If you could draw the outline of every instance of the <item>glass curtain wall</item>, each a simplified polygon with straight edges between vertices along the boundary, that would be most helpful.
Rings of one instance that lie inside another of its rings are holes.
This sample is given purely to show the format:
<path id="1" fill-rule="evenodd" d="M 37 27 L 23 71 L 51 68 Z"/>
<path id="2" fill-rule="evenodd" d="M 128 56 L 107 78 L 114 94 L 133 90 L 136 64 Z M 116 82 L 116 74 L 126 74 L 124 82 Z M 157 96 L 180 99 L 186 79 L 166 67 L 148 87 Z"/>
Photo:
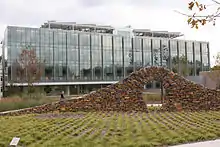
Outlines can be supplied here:
<path id="1" fill-rule="evenodd" d="M 67 80 L 70 81 L 76 81 L 80 79 L 79 64 L 80 63 L 79 60 L 79 35 L 77 33 L 69 32 L 67 34 L 67 70 L 68 76 Z"/>
<path id="2" fill-rule="evenodd" d="M 151 51 L 152 50 L 151 47 L 152 47 L 151 40 L 152 42 L 151 38 L 143 38 L 143 61 L 144 67 L 152 66 L 153 64 L 153 58 L 152 54 L 153 55 Z M 152 86 L 152 82 L 146 84 L 146 88 L 152 88 L 153 84 Z"/>
<path id="3" fill-rule="evenodd" d="M 143 58 L 144 66 L 144 67 L 148 66 L 152 66 L 152 59 L 151 44 L 151 39 L 149 38 L 144 38 L 143 41 L 143 56 L 144 60 Z"/>
<path id="4" fill-rule="evenodd" d="M 191 76 L 195 75 L 194 68 L 194 62 L 193 51 L 194 53 L 193 48 L 193 42 L 189 42 L 191 41 L 187 42 L 187 60 L 188 64 L 189 76 Z"/>
<path id="5" fill-rule="evenodd" d="M 140 69 L 142 66 L 143 68 L 142 56 L 143 52 L 142 51 L 142 38 L 135 37 L 133 40 L 133 47 L 134 61 L 133 65 L 134 65 L 135 70 Z"/>
<path id="6" fill-rule="evenodd" d="M 201 56 L 200 43 L 196 42 L 194 42 L 194 47 L 195 51 L 194 49 L 195 59 L 195 75 L 198 76 L 200 71 L 201 71 L 202 65 L 201 60 Z"/>
<path id="7" fill-rule="evenodd" d="M 192 76 L 195 75 L 199 75 L 199 71 L 205 71 L 209 70 L 210 63 L 209 54 L 208 43 L 204 42 L 197 42 L 159 38 L 137 37 L 132 38 L 130 37 L 124 37 L 117 35 L 108 35 L 106 34 L 78 32 L 62 30 L 14 27 L 9 27 L 7 30 L 7 44 L 7 49 L 8 79 L 11 81 L 18 81 L 17 72 L 18 63 L 16 61 L 22 49 L 31 48 L 35 50 L 38 58 L 42 63 L 38 68 L 45 68 L 41 78 L 41 82 L 53 81 L 57 82 L 62 81 L 106 81 L 119 80 L 127 76 L 132 72 L 143 66 L 168 66 L 168 60 L 172 65 L 172 70 L 175 72 L 182 72 L 180 59 L 181 61 L 183 57 L 187 58 L 187 65 L 188 75 Z"/>
<path id="8" fill-rule="evenodd" d="M 114 46 L 114 65 L 115 79 L 118 80 L 123 78 L 124 77 L 123 58 L 123 54 L 122 41 L 122 37 L 118 36 L 114 36 L 114 44 L 113 42 Z"/>
<path id="9" fill-rule="evenodd" d="M 173 72 L 177 73 L 178 71 L 178 70 L 179 64 L 178 66 L 179 61 L 178 50 L 177 44 L 177 40 L 170 40 L 170 45 L 171 59 L 171 68 Z"/>
<path id="10" fill-rule="evenodd" d="M 103 61 L 104 75 L 104 79 L 107 80 L 113 80 L 114 77 L 113 72 L 113 55 L 112 48 L 113 50 L 112 43 L 113 45 L 112 40 L 112 36 L 110 35 L 103 35 Z"/>
<path id="11" fill-rule="evenodd" d="M 41 77 L 47 81 L 49 81 L 53 80 L 54 74 L 55 72 L 54 67 L 54 62 L 52 61 L 56 60 L 54 58 L 54 41 L 53 43 L 54 39 L 54 32 L 50 30 L 47 30 L 46 33 L 47 34 L 45 38 L 47 38 L 47 44 L 48 42 L 46 49 L 47 47 L 46 51 L 43 51 L 42 50 L 41 55 L 42 55 L 42 52 L 44 52 L 45 54 L 45 58 L 43 58 L 44 62 L 45 72 L 44 70 L 44 75 L 45 76 Z M 37 49 L 40 51 L 40 48 Z"/>
<path id="12" fill-rule="evenodd" d="M 202 51 L 201 49 L 202 53 L 202 70 L 204 71 L 208 71 L 209 69 L 209 65 L 210 67 L 209 62 L 209 53 L 208 44 L 206 43 L 202 43 Z"/>
<path id="13" fill-rule="evenodd" d="M 58 31 L 54 32 L 54 41 L 53 45 L 54 55 L 54 80 L 57 81 L 66 81 L 67 77 L 66 60 L 66 49 L 67 51 L 66 44 L 66 32 L 64 31 L 56 30 Z M 40 55 L 41 60 L 44 60 L 44 58 L 41 58 L 45 55 L 44 51 L 48 49 L 46 49 L 47 47 L 42 45 L 44 45 L 44 42 L 42 42 L 45 38 L 43 38 L 43 31 L 45 34 L 45 31 L 43 29 L 41 32 L 42 39 L 41 37 L 41 46 L 40 52 L 41 56 Z"/>
<path id="14" fill-rule="evenodd" d="M 100 34 L 93 34 L 92 36 L 91 34 L 92 44 L 91 42 L 92 61 L 93 76 L 93 80 L 102 80 L 103 71 L 102 62 L 102 55 L 103 57 L 102 53 L 101 36 Z"/>
<path id="15" fill-rule="evenodd" d="M 161 42 L 161 62 L 162 66 L 168 68 L 169 66 L 169 40 L 167 39 L 162 39 Z"/>
<path id="16" fill-rule="evenodd" d="M 132 38 L 128 37 L 124 37 L 124 60 L 125 72 L 125 76 L 127 76 L 134 71 L 133 66 L 133 59 L 134 61 L 133 56 L 132 44 L 131 42 Z"/>
<path id="17" fill-rule="evenodd" d="M 186 48 L 185 44 L 186 45 L 185 41 L 180 41 L 178 42 L 179 56 L 179 68 L 178 73 L 179 73 L 184 76 L 187 76 L 188 75 L 187 60 L 186 52 Z"/>
<path id="18" fill-rule="evenodd" d="M 80 50 L 79 48 L 80 52 L 80 79 L 83 80 L 91 80 L 92 78 L 91 60 L 90 47 L 90 34 L 85 33 L 81 33 L 80 36 Z"/>
<path id="19" fill-rule="evenodd" d="M 161 50 L 160 43 L 160 39 L 155 38 L 154 40 L 153 38 L 153 44 L 152 45 L 153 49 L 152 47 L 153 55 L 153 65 L 156 66 L 161 66 Z"/>

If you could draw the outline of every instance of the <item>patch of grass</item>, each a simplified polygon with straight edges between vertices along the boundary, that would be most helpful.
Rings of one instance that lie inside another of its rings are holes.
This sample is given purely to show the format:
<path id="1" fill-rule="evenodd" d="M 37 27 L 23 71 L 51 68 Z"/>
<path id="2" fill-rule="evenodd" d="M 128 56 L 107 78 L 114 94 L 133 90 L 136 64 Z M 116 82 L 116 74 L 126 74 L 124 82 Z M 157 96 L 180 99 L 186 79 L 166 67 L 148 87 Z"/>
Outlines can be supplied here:
<path id="1" fill-rule="evenodd" d="M 162 106 L 148 106 L 147 108 L 149 112 L 156 112 L 161 110 L 162 108 Z"/>
<path id="2" fill-rule="evenodd" d="M 143 93 L 143 98 L 146 103 L 149 102 L 156 102 L 161 101 L 161 95 L 156 93 Z"/>
<path id="3" fill-rule="evenodd" d="M 9 116 L 0 117 L 1 126 L 0 127 L 0 146 L 7 146 L 12 138 L 16 136 L 21 138 L 19 145 L 32 147 L 37 146 L 65 146 L 82 147 L 87 146 L 96 147 L 107 146 L 128 147 L 153 147 L 173 145 L 215 139 L 220 138 L 220 123 L 215 120 L 220 120 L 220 111 L 211 111 L 207 112 L 176 112 L 140 113 L 121 113 L 113 112 L 109 113 L 93 112 L 83 113 L 84 112 L 73 113 L 68 113 L 68 115 L 63 115 L 67 113 L 62 113 L 58 114 L 65 117 L 45 117 L 45 113 L 43 118 L 37 115 Z M 79 115 L 81 113 L 81 117 L 73 117 Z"/>
<path id="4" fill-rule="evenodd" d="M 35 99 L 21 98 L 2 98 L 0 101 L 0 112 L 12 110 L 14 110 L 26 108 L 40 105 L 47 103 L 53 102 L 58 100 L 60 98 L 50 98 L 44 97 L 42 98 Z"/>

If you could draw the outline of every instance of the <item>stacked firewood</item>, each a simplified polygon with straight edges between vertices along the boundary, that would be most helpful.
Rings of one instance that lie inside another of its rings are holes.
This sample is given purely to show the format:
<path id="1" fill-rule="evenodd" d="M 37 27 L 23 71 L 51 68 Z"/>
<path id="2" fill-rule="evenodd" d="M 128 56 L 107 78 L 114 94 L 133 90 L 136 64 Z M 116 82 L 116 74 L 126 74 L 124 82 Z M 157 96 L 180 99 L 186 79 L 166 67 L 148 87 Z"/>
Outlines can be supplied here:
<path id="1" fill-rule="evenodd" d="M 163 105 L 163 110 L 167 111 L 186 110 L 192 111 L 207 110 L 220 110 L 220 91 L 210 89 L 206 88 L 201 85 L 196 84 L 162 67 L 146 67 L 148 68 L 143 68 L 130 74 L 131 75 L 119 82 L 108 86 L 86 95 L 79 99 L 73 99 L 62 102 L 57 102 L 52 104 L 48 104 L 36 107 L 30 108 L 25 109 L 14 112 L 4 113 L 0 113 L 0 115 L 15 115 L 31 113 L 41 113 L 57 111 L 109 111 L 138 111 L 147 112 L 147 107 L 143 100 L 142 96 L 142 92 L 145 84 L 154 81 L 163 81 L 163 86 L 166 91 L 165 102 Z"/>

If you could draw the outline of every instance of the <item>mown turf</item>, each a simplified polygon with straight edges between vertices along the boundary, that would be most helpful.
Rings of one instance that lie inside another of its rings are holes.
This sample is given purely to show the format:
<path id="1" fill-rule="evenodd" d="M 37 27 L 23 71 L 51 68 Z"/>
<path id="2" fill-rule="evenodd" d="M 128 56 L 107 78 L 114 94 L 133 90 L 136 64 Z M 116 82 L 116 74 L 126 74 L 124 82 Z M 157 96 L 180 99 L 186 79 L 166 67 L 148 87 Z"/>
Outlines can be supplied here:
<path id="1" fill-rule="evenodd" d="M 162 146 L 180 144 L 190 142 L 220 138 L 220 111 L 211 111 L 209 112 L 197 112 L 191 113 L 187 112 L 177 113 L 119 113 L 115 112 L 109 113 L 93 112 L 85 113 L 81 112 L 75 113 L 30 115 L 9 117 L 0 117 L 0 146 L 7 146 L 15 135 L 16 136 L 21 138 L 19 145 L 32 147 L 36 146 L 43 147 L 41 146 L 49 147 L 53 146 L 58 147 L 68 146 L 79 147 L 112 147 L 116 146 L 123 147 L 139 147 Z"/>

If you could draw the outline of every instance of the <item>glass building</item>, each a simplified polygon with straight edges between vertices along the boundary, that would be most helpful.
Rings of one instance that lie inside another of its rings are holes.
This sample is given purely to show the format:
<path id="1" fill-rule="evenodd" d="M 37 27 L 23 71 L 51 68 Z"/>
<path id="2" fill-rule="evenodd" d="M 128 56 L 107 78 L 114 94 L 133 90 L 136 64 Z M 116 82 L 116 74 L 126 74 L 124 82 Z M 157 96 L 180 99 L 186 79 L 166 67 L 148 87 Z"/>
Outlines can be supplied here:
<path id="1" fill-rule="evenodd" d="M 44 71 L 39 82 L 39 83 L 54 85 L 58 85 L 61 83 L 71 85 L 77 85 L 83 83 L 85 85 L 89 83 L 96 84 L 110 84 L 124 78 L 134 71 L 142 67 L 149 66 L 164 66 L 176 72 L 181 72 L 182 64 L 183 63 L 179 62 L 182 57 L 187 60 L 186 65 L 189 72 L 185 73 L 189 76 L 198 76 L 200 71 L 206 71 L 210 69 L 209 47 L 209 43 L 207 42 L 180 40 L 171 37 L 157 36 L 123 35 L 115 33 L 111 31 L 107 33 L 92 31 L 73 30 L 42 27 L 40 28 L 30 28 L 24 27 L 8 26 L 5 32 L 3 47 L 3 54 L 7 60 L 7 66 L 5 72 L 7 74 L 6 83 L 17 83 L 17 68 L 15 63 L 22 50 L 28 47 L 34 49 L 38 58 L 44 65 Z"/>

